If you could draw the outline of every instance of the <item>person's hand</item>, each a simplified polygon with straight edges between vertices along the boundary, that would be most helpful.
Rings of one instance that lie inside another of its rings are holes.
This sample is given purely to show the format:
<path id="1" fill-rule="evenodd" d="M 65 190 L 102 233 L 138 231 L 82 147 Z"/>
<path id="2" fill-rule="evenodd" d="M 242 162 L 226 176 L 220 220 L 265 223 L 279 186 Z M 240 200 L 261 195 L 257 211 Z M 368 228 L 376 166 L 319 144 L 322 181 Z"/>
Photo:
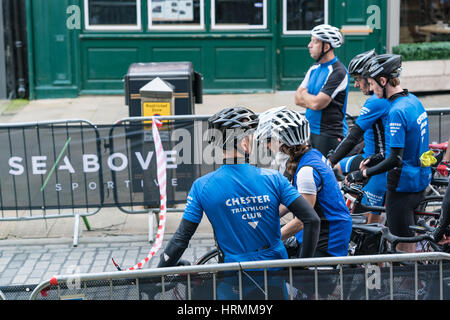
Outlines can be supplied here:
<path id="1" fill-rule="evenodd" d="M 379 154 L 375 154 L 370 156 L 362 161 L 360 164 L 360 170 L 364 170 L 366 169 L 374 166 L 381 162 L 385 159 L 384 154 L 380 153 Z"/>
<path id="2" fill-rule="evenodd" d="M 332 167 L 334 167 L 334 164 L 328 159 L 334 155 L 335 151 L 336 150 L 332 149 L 327 153 L 326 157 L 327 159 L 327 164 L 328 164 Z"/>
<path id="3" fill-rule="evenodd" d="M 438 173 L 445 177 L 449 176 L 450 167 L 450 163 L 446 161 L 441 161 L 437 168 Z"/>
<path id="4" fill-rule="evenodd" d="M 365 177 L 363 176 L 363 172 L 359 170 L 351 172 L 347 175 L 345 180 L 348 184 L 355 183 L 360 183 L 364 181 Z"/>
<path id="5" fill-rule="evenodd" d="M 440 245 L 450 244 L 450 237 L 448 237 L 444 234 L 441 241 L 438 242 L 439 246 Z"/>
<path id="6" fill-rule="evenodd" d="M 367 158 L 365 159 L 361 162 L 359 167 L 360 171 L 365 170 L 369 168 L 368 165 L 369 162 L 370 164 L 370 158 Z"/>
<path id="7" fill-rule="evenodd" d="M 443 226 L 438 225 L 431 234 L 434 240 L 440 245 L 442 245 L 450 243 L 450 236 L 449 238 L 446 234 L 447 232 L 446 228 L 441 227 Z"/>

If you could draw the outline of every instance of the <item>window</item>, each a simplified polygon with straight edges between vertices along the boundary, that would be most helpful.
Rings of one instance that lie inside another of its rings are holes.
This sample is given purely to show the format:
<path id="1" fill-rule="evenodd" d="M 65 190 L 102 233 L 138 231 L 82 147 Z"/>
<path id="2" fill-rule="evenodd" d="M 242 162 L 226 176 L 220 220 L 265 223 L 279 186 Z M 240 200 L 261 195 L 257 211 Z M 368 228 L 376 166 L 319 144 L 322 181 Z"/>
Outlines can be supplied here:
<path id="1" fill-rule="evenodd" d="M 308 34 L 313 27 L 320 24 L 328 23 L 328 0 L 321 1 L 301 0 L 283 0 L 283 34 Z"/>
<path id="2" fill-rule="evenodd" d="M 212 29 L 265 29 L 267 26 L 267 0 L 212 0 L 211 3 L 211 24 Z"/>
<path id="3" fill-rule="evenodd" d="M 450 23 L 449 18 L 450 2 L 443 0 L 431 0 L 427 1 L 419 0 L 400 1 L 400 43 L 428 42 L 433 41 L 450 41 Z"/>
<path id="4" fill-rule="evenodd" d="M 203 9 L 204 7 L 203 0 L 149 0 L 148 6 L 149 10 L 149 29 L 204 29 Z"/>
<path id="5" fill-rule="evenodd" d="M 85 28 L 88 30 L 141 30 L 141 15 L 140 10 L 141 4 L 141 0 L 84 0 L 85 20 Z"/>

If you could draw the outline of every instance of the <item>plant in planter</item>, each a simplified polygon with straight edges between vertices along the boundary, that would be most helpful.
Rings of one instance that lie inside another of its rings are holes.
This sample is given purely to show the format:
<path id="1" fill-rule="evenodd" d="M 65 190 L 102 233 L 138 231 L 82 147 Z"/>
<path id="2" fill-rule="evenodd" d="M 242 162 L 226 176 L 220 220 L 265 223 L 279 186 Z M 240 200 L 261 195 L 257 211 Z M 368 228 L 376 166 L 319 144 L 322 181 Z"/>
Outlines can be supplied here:
<path id="1" fill-rule="evenodd" d="M 450 41 L 448 42 L 431 42 L 404 44 L 400 44 L 394 47 L 392 51 L 394 54 L 398 54 L 402 56 L 402 67 L 401 82 L 403 87 L 408 89 L 412 92 L 442 91 L 450 90 Z"/>

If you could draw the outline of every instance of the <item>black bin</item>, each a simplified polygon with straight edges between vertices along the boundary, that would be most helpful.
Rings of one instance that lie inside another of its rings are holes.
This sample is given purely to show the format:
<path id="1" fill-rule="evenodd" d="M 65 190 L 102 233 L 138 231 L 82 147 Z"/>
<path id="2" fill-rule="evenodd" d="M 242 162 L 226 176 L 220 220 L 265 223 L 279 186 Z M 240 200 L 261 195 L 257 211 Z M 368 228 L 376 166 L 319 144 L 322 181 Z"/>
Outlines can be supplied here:
<path id="1" fill-rule="evenodd" d="M 158 77 L 166 81 L 174 86 L 174 115 L 195 114 L 195 103 L 202 103 L 202 95 L 203 79 L 201 74 L 194 71 L 191 62 L 156 62 L 154 63 L 135 63 L 131 64 L 124 78 L 125 94 L 125 103 L 129 108 L 129 116 L 136 117 L 141 116 L 141 102 L 139 90 L 154 78 Z"/>

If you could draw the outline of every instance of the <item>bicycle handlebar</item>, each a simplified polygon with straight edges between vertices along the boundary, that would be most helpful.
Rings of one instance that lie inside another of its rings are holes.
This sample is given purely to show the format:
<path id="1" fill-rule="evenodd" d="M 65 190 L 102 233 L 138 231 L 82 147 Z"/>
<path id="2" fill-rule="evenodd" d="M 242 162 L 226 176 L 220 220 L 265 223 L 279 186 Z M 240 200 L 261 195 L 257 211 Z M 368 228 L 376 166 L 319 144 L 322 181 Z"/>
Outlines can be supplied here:
<path id="1" fill-rule="evenodd" d="M 421 241 L 426 240 L 433 242 L 435 242 L 434 238 L 432 237 L 428 234 L 424 234 L 412 237 L 402 237 L 396 236 L 391 233 L 387 227 L 383 226 L 381 228 L 382 234 L 382 238 L 383 238 L 389 242 L 395 247 L 396 244 L 401 243 L 416 243 Z"/>

